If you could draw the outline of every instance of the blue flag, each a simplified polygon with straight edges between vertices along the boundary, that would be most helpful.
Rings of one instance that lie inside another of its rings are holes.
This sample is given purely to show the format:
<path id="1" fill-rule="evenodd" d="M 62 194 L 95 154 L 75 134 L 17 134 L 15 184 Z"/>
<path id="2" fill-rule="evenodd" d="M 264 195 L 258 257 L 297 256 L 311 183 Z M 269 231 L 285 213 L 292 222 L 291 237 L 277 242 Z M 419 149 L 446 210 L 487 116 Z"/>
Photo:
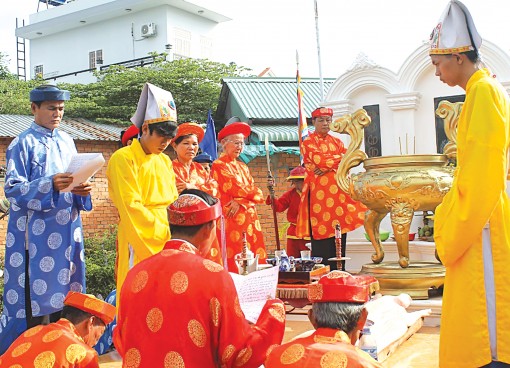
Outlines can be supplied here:
<path id="1" fill-rule="evenodd" d="M 209 154 L 213 160 L 217 160 L 217 144 L 215 128 L 214 123 L 212 116 L 211 109 L 208 112 L 207 124 L 205 134 L 203 139 L 199 145 L 202 151 Z"/>

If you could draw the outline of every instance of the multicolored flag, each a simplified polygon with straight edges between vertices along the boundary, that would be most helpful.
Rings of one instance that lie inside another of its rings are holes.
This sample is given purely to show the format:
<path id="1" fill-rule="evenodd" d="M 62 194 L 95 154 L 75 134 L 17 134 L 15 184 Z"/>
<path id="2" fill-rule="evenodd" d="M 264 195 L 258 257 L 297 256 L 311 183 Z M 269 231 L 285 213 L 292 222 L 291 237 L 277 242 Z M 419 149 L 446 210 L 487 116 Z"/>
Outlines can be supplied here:
<path id="1" fill-rule="evenodd" d="M 308 137 L 308 130 L 306 117 L 303 100 L 304 94 L 300 86 L 301 80 L 299 73 L 299 69 L 298 67 L 296 76 L 297 84 L 297 90 L 298 112 L 298 133 L 299 145 L 300 151 L 301 163 L 303 163 L 303 151 L 302 147 L 303 147 L 302 143 L 305 138 Z"/>
<path id="2" fill-rule="evenodd" d="M 208 113 L 207 123 L 204 137 L 202 141 L 200 142 L 199 146 L 203 152 L 207 153 L 211 156 L 212 160 L 216 160 L 218 156 L 217 151 L 217 144 L 215 128 L 214 123 L 212 116 L 211 110 L 209 110 Z"/>

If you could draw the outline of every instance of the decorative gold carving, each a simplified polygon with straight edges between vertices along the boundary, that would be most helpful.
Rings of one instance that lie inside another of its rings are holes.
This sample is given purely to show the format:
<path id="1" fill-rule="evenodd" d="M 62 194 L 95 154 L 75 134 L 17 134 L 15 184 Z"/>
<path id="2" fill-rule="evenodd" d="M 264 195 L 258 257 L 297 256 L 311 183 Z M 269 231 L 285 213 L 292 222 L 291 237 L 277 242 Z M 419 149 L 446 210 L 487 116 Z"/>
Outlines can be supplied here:
<path id="1" fill-rule="evenodd" d="M 454 168 L 448 165 L 448 159 L 456 158 L 456 132 L 458 119 L 463 103 L 452 104 L 447 101 L 441 101 L 436 112 L 445 122 L 445 132 L 450 141 L 445 148 L 445 154 L 385 156 L 368 158 L 360 149 L 363 139 L 363 130 L 371 121 L 365 110 L 361 109 L 352 114 L 336 119 L 330 126 L 332 131 L 350 135 L 351 141 L 344 157 L 338 167 L 336 178 L 339 187 L 369 208 L 365 215 L 365 230 L 375 250 L 371 260 L 375 263 L 380 263 L 384 258 L 384 251 L 379 238 L 379 224 L 389 212 L 398 249 L 400 267 L 409 267 L 409 228 L 415 211 L 434 210 L 452 186 Z M 349 176 L 349 170 L 362 162 L 366 171 Z"/>
<path id="2" fill-rule="evenodd" d="M 449 159 L 456 161 L 457 147 L 456 141 L 457 135 L 458 119 L 462 110 L 463 102 L 452 103 L 446 100 L 442 100 L 439 104 L 435 114 L 444 120 L 444 127 L 445 133 L 449 141 L 445 146 L 443 152 Z"/>
<path id="3" fill-rule="evenodd" d="M 351 114 L 335 119 L 330 125 L 330 129 L 335 132 L 350 135 L 351 141 L 343 158 L 337 170 L 336 177 L 339 186 L 345 193 L 350 193 L 349 188 L 349 183 L 348 174 L 350 169 L 358 165 L 366 159 L 366 154 L 359 149 L 363 141 L 364 133 L 364 128 L 372 122 L 365 109 L 359 109 L 351 115 Z"/>

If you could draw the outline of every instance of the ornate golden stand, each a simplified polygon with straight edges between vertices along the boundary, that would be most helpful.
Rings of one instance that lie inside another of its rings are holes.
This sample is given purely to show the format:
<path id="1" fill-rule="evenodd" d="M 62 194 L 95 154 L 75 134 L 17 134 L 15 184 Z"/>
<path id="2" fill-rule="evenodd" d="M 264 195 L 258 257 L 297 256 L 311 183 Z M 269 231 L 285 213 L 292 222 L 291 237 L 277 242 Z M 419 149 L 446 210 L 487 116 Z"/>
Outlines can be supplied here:
<path id="1" fill-rule="evenodd" d="M 360 201 L 369 208 L 365 216 L 365 229 L 375 250 L 371 258 L 374 263 L 363 266 L 362 273 L 370 274 L 379 280 L 382 290 L 389 294 L 405 292 L 416 298 L 428 298 L 427 288 L 437 288 L 442 285 L 444 277 L 444 268 L 441 264 L 423 262 L 411 263 L 409 257 L 409 230 L 415 211 L 434 210 L 452 186 L 454 168 L 448 165 L 448 161 L 456 157 L 456 129 L 462 103 L 453 104 L 443 100 L 436 111 L 437 115 L 444 119 L 446 134 L 450 141 L 445 147 L 445 154 L 404 155 L 367 158 L 366 154 L 360 150 L 364 134 L 364 127 L 370 124 L 371 120 L 365 110 L 361 109 L 352 114 L 338 118 L 330 126 L 332 131 L 350 135 L 351 141 L 346 153 L 337 170 L 336 178 L 340 188 L 350 194 L 352 198 Z M 399 255 L 398 262 L 383 263 L 384 251 L 379 236 L 379 224 L 389 212 Z M 348 177 L 350 169 L 362 163 L 366 171 Z"/>
<path id="2" fill-rule="evenodd" d="M 401 268 L 398 262 L 385 262 L 378 264 L 369 264 L 363 265 L 360 274 L 366 274 L 375 277 L 379 282 L 381 294 L 386 295 L 398 295 L 402 293 L 407 293 L 414 299 L 428 299 L 430 289 L 437 289 L 444 284 L 445 268 L 442 264 L 434 262 L 413 262 L 406 268 Z"/>

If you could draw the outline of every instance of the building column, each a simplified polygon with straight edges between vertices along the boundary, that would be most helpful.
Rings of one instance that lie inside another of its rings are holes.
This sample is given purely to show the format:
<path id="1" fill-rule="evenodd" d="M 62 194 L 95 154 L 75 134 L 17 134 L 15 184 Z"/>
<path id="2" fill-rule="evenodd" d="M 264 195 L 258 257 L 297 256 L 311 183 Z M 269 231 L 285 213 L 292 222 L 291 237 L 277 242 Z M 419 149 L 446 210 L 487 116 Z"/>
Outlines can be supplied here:
<path id="1" fill-rule="evenodd" d="M 387 102 L 388 106 L 393 112 L 393 121 L 394 131 L 392 135 L 384 134 L 382 141 L 383 146 L 382 151 L 387 155 L 413 154 L 419 152 L 419 140 L 415 136 L 415 114 L 420 102 L 421 94 L 417 92 L 402 93 L 387 95 Z"/>

